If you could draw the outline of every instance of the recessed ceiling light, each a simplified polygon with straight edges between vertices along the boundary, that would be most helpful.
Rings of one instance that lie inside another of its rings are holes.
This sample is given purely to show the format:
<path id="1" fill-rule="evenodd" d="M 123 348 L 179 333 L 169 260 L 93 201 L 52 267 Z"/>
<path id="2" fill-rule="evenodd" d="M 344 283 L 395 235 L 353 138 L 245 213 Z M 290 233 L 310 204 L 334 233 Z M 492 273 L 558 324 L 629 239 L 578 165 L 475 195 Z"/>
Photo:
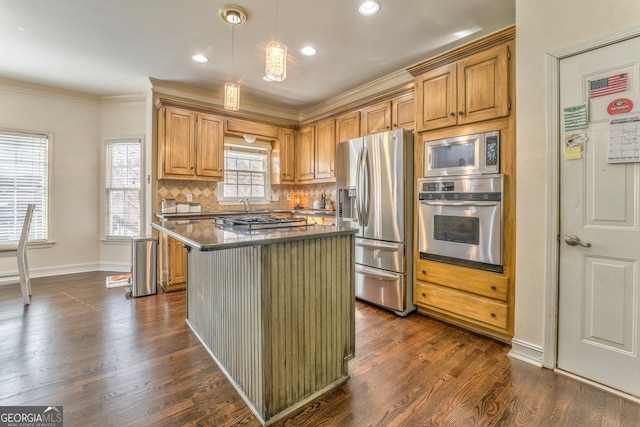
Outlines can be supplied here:
<path id="1" fill-rule="evenodd" d="M 233 5 L 228 5 L 220 8 L 219 11 L 219 15 L 224 22 L 234 25 L 240 25 L 247 21 L 247 14 L 246 10 L 239 6 Z"/>
<path id="2" fill-rule="evenodd" d="M 358 10 L 360 14 L 367 16 L 373 15 L 377 13 L 380 9 L 380 5 L 378 2 L 374 1 L 366 1 L 362 3 L 361 4 Z"/>
<path id="3" fill-rule="evenodd" d="M 210 60 L 207 57 L 201 54 L 196 54 L 192 56 L 192 60 L 199 63 L 206 63 Z"/>
<path id="4" fill-rule="evenodd" d="M 313 56 L 317 54 L 317 50 L 311 46 L 307 46 L 301 49 L 301 53 L 305 56 Z"/>

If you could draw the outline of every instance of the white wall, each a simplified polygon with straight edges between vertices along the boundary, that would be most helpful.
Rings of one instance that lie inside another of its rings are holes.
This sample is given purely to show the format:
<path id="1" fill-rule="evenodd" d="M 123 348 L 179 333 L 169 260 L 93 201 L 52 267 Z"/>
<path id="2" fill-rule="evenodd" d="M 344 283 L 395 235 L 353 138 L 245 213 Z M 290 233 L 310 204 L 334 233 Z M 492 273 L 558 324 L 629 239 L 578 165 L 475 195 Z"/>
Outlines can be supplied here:
<path id="1" fill-rule="evenodd" d="M 98 99 L 48 91 L 33 90 L 27 86 L 21 87 L 1 81 L 0 86 L 0 127 L 17 130 L 53 133 L 51 159 L 52 172 L 51 176 L 50 237 L 55 243 L 49 247 L 28 250 L 29 265 L 33 276 L 57 274 L 62 270 L 69 272 L 96 269 L 99 260 L 98 229 L 98 173 L 99 159 L 98 154 L 100 107 Z M 14 260 L 3 257 L 0 264 L 0 277 L 18 271 Z"/>
<path id="2" fill-rule="evenodd" d="M 105 98 L 101 99 L 91 95 L 76 93 L 0 78 L 0 127 L 13 130 L 46 132 L 52 134 L 51 171 L 51 207 L 50 238 L 54 244 L 43 247 L 29 247 L 28 252 L 29 266 L 32 277 L 37 277 L 85 271 L 105 270 L 110 271 L 129 271 L 131 246 L 128 240 L 117 243 L 105 243 L 103 239 L 102 214 L 104 190 L 103 171 L 104 140 L 108 138 L 127 137 L 142 137 L 144 144 L 150 146 L 151 142 L 146 136 L 149 103 L 146 95 Z M 0 284 L 12 283 L 10 276 L 17 276 L 17 267 L 14 259 L 0 257 Z M 150 215 L 147 209 L 145 217 Z"/>
<path id="3" fill-rule="evenodd" d="M 600 0 L 541 0 L 537 1 L 516 0 L 516 71 L 517 117 L 517 218 L 516 297 L 514 350 L 529 348 L 531 357 L 541 359 L 544 348 L 544 321 L 546 277 L 546 239 L 549 226 L 547 218 L 548 205 L 547 182 L 549 178 L 547 153 L 548 145 L 555 142 L 547 140 L 547 86 L 546 53 L 571 46 L 614 32 L 640 24 L 640 3 L 636 0 L 623 0 L 613 3 Z"/>
<path id="4" fill-rule="evenodd" d="M 147 103 L 145 96 L 126 96 L 128 97 L 103 98 L 100 113 L 100 133 L 99 150 L 100 166 L 104 165 L 104 143 L 106 139 L 133 137 L 142 137 L 144 148 L 151 144 L 150 138 L 145 138 L 146 130 Z M 100 248 L 99 259 L 102 270 L 113 271 L 126 271 L 130 270 L 131 254 L 131 242 L 127 239 L 113 243 L 103 241 L 104 229 L 101 223 L 100 230 Z M 100 195 L 100 214 L 97 220 L 102 221 L 104 209 L 104 194 L 101 190 Z M 100 180 L 100 189 L 104 188 L 104 171 L 101 166 Z M 151 216 L 148 211 L 143 213 L 143 219 Z M 147 182 L 145 178 L 143 185 Z"/>

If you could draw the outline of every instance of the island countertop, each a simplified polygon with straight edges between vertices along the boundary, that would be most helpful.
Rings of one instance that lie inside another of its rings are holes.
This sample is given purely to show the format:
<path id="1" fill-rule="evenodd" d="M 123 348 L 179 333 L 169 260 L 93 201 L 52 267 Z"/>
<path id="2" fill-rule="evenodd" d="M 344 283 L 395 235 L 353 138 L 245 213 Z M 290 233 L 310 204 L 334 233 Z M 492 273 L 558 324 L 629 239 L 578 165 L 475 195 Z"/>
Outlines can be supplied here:
<path id="1" fill-rule="evenodd" d="M 327 237 L 333 235 L 355 234 L 358 230 L 342 225 L 333 226 L 325 225 L 308 225 L 304 226 L 254 230 L 245 230 L 216 226 L 211 219 L 192 220 L 181 221 L 165 221 L 161 223 L 151 223 L 152 227 L 176 239 L 182 243 L 194 249 L 202 251 L 208 251 L 259 245 L 265 245 L 280 242 L 293 241 L 319 237 Z"/>

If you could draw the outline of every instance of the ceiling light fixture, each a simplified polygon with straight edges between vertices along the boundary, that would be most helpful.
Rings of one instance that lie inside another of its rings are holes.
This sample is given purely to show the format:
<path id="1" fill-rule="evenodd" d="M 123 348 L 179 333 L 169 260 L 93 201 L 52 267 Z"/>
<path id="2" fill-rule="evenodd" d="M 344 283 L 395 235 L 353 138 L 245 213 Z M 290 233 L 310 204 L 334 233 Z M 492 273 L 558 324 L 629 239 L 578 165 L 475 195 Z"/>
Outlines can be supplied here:
<path id="1" fill-rule="evenodd" d="M 317 54 L 317 50 L 311 46 L 307 46 L 301 49 L 301 53 L 305 56 L 313 56 Z"/>
<path id="2" fill-rule="evenodd" d="M 287 54 L 287 47 L 285 44 L 278 42 L 278 0 L 276 0 L 276 36 L 275 40 L 268 43 L 266 47 L 266 55 L 265 76 L 272 81 L 277 81 L 279 82 L 285 80 L 286 76 Z"/>
<path id="3" fill-rule="evenodd" d="M 192 60 L 199 63 L 206 63 L 210 60 L 207 57 L 201 54 L 195 54 L 192 56 Z"/>
<path id="4" fill-rule="evenodd" d="M 361 4 L 358 10 L 360 14 L 367 16 L 373 15 L 377 13 L 380 9 L 380 5 L 378 2 L 374 1 L 366 1 L 362 3 Z"/>
<path id="5" fill-rule="evenodd" d="M 219 14 L 222 20 L 232 26 L 231 49 L 231 82 L 226 82 L 224 86 L 224 94 L 223 109 L 235 111 L 239 110 L 240 98 L 240 84 L 233 82 L 234 45 L 235 30 L 235 26 L 243 24 L 248 18 L 245 10 L 237 6 L 225 6 L 220 9 Z"/>

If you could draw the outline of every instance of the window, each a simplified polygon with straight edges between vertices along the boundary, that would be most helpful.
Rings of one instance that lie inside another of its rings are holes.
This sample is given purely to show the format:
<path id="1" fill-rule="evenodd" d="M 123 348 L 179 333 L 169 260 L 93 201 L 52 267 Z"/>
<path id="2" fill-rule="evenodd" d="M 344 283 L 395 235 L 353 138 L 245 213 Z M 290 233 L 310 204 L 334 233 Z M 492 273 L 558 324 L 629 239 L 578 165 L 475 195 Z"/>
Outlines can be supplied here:
<path id="1" fill-rule="evenodd" d="M 106 141 L 106 168 L 105 184 L 106 190 L 106 217 L 105 236 L 109 238 L 139 235 L 141 230 L 141 199 L 142 193 L 141 182 L 142 178 L 141 155 L 141 139 L 115 139 Z"/>
<path id="2" fill-rule="evenodd" d="M 269 166 L 270 144 L 262 143 L 245 144 L 241 142 L 225 143 L 224 182 L 218 185 L 218 202 L 237 203 L 242 199 L 250 199 L 251 203 L 265 204 L 270 202 L 270 181 Z"/>
<path id="3" fill-rule="evenodd" d="M 21 230 L 27 206 L 30 202 L 36 204 L 30 228 L 29 240 L 45 242 L 48 238 L 48 214 L 49 136 L 44 134 L 36 134 L 0 131 L 0 241 L 12 241 L 19 240 Z"/>

